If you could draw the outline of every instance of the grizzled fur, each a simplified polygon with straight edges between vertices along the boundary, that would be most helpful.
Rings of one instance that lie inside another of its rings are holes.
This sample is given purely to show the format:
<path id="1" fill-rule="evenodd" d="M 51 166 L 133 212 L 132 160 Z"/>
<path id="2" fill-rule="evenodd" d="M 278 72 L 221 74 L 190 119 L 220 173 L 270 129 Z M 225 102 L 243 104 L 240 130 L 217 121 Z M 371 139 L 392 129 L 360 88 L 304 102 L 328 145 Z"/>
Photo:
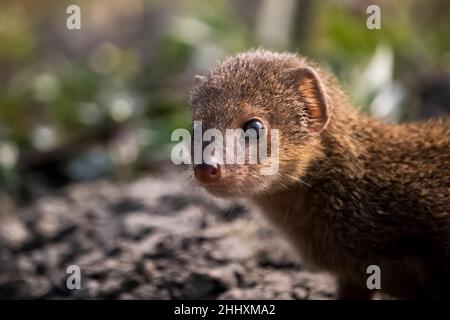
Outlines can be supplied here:
<path id="1" fill-rule="evenodd" d="M 193 119 L 203 121 L 207 128 L 240 128 L 250 117 L 262 118 L 267 128 L 280 129 L 280 168 L 277 174 L 265 177 L 259 173 L 260 164 L 225 165 L 219 182 L 203 186 L 213 194 L 226 197 L 247 197 L 259 205 L 266 216 L 291 242 L 306 262 L 315 267 L 333 273 L 338 279 L 340 298 L 370 298 L 372 294 L 366 287 L 368 265 L 378 265 L 381 269 L 381 287 L 384 292 L 398 298 L 450 298 L 450 118 L 413 124 L 389 125 L 361 114 L 352 107 L 332 75 L 297 55 L 258 50 L 236 55 L 228 59 L 199 80 L 191 95 Z"/>

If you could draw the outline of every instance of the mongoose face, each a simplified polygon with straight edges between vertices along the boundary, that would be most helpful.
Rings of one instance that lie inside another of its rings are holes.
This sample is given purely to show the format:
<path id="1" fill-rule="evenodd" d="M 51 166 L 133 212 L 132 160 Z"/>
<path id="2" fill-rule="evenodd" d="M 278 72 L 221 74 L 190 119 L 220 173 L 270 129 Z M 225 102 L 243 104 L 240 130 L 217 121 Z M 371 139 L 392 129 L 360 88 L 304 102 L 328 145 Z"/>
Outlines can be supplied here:
<path id="1" fill-rule="evenodd" d="M 304 60 L 293 54 L 257 50 L 239 54 L 226 60 L 203 77 L 198 77 L 198 82 L 190 94 L 193 121 L 201 121 L 204 130 L 213 128 L 219 130 L 225 138 L 227 129 L 249 129 L 265 128 L 257 139 L 267 139 L 267 153 L 269 161 L 279 161 L 278 170 L 272 174 L 262 174 L 262 170 L 268 163 L 248 163 L 250 155 L 257 153 L 258 145 L 249 143 L 242 149 L 246 160 L 244 164 L 213 163 L 194 166 L 195 177 L 208 191 L 217 196 L 259 196 L 289 187 L 290 183 L 298 183 L 314 153 L 320 132 L 326 127 L 328 120 L 328 108 L 323 87 L 316 73 Z M 234 147 L 227 145 L 224 137 L 224 151 L 239 154 L 238 141 Z M 273 130 L 278 130 L 279 143 L 277 148 L 272 139 Z M 239 132 L 234 135 L 235 142 L 238 140 Z"/>
<path id="2" fill-rule="evenodd" d="M 231 143 L 242 135 L 235 130 L 231 140 L 224 140 L 226 154 L 244 155 L 245 162 L 240 164 L 220 162 L 221 154 L 212 153 L 199 161 L 195 149 L 194 176 L 208 191 L 217 196 L 250 198 L 279 230 L 283 232 L 302 256 L 302 261 L 317 268 L 330 271 L 338 277 L 339 298 L 369 298 L 373 293 L 368 285 L 367 267 L 377 265 L 382 271 L 382 290 L 398 298 L 439 297 L 448 298 L 450 279 L 449 265 L 448 172 L 448 146 L 449 118 L 420 124 L 390 125 L 361 114 L 352 106 L 332 75 L 295 55 L 258 50 L 236 55 L 226 60 L 200 79 L 190 95 L 193 120 L 200 121 L 203 129 L 216 129 L 225 136 L 228 129 L 250 130 L 256 128 L 265 128 L 257 140 L 266 139 L 270 163 L 278 153 L 278 169 L 270 175 L 263 174 L 264 163 L 247 161 L 260 145 Z M 276 135 L 273 130 L 278 130 L 279 144 L 274 143 L 271 138 Z M 203 145 L 205 136 L 199 147 L 206 151 L 211 144 Z M 272 152 L 278 146 L 278 152 Z"/>

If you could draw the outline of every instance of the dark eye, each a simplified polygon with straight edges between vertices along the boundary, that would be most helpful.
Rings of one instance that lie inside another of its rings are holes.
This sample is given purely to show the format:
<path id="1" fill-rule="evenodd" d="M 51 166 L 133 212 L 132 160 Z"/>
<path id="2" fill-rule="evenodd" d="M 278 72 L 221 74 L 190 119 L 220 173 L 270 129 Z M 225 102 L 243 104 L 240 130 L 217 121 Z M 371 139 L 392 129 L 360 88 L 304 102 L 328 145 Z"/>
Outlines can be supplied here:
<path id="1" fill-rule="evenodd" d="M 257 119 L 253 119 L 248 121 L 247 121 L 243 127 L 244 132 L 247 132 L 248 134 L 251 132 L 255 134 L 256 134 L 256 138 L 259 138 L 259 136 L 264 128 L 263 123 Z M 249 132 L 246 131 L 250 129 L 253 129 Z"/>

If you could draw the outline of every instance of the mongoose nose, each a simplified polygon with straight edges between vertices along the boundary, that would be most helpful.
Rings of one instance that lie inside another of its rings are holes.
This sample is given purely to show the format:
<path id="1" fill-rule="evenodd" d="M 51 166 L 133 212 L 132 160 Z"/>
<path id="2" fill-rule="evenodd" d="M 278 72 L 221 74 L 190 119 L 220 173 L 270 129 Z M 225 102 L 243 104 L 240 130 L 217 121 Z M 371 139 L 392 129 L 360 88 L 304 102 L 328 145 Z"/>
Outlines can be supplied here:
<path id="1" fill-rule="evenodd" d="M 205 164 L 199 164 L 194 167 L 194 174 L 195 176 L 200 182 L 205 183 L 211 183 L 216 181 L 220 179 L 221 173 L 219 165 L 213 166 L 215 165 Z"/>

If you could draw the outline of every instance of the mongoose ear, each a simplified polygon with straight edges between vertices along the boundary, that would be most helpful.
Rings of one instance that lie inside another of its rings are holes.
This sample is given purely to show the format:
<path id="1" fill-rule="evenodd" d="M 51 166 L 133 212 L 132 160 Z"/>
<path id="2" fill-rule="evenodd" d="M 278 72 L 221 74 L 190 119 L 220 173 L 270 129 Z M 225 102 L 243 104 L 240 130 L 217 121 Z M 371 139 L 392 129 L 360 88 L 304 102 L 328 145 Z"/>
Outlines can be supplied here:
<path id="1" fill-rule="evenodd" d="M 315 71 L 308 67 L 300 67 L 288 71 L 290 75 L 291 81 L 294 80 L 295 87 L 298 91 L 302 100 L 305 104 L 308 112 L 310 130 L 319 134 L 326 127 L 329 121 L 329 108 L 323 86 L 319 77 Z"/>

